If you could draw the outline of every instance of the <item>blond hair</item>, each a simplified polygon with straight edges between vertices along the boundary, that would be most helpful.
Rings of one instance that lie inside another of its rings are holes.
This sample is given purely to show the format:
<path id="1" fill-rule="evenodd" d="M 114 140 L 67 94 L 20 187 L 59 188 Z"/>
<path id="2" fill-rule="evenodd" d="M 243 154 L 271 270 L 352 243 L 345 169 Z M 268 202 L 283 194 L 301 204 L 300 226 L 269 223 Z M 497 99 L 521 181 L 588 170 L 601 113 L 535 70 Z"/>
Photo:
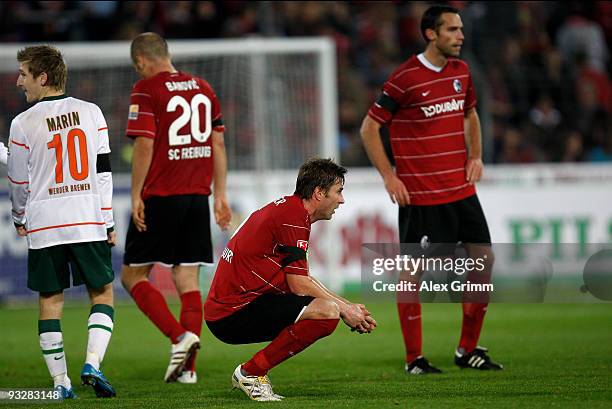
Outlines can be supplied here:
<path id="1" fill-rule="evenodd" d="M 42 45 L 38 46 L 30 46 L 18 51 L 17 56 L 17 61 L 21 63 L 26 63 L 30 72 L 34 78 L 38 78 L 42 73 L 46 73 L 47 77 L 47 82 L 45 85 L 60 91 L 65 90 L 67 78 L 67 67 L 61 53 L 57 48 L 47 45 Z"/>

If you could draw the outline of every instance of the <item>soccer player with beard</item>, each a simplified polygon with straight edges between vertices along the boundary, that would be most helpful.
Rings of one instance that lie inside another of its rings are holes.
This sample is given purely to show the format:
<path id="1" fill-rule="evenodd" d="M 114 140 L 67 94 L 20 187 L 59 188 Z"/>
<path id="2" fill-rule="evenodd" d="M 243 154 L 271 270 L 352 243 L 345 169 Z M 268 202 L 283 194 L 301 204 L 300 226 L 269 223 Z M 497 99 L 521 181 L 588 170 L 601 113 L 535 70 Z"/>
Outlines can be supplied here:
<path id="1" fill-rule="evenodd" d="M 251 214 L 229 241 L 220 260 L 204 307 L 206 323 L 213 334 L 223 342 L 231 344 L 244 344 L 271 341 L 267 346 L 258 352 L 248 361 L 236 367 L 232 376 L 232 384 L 257 401 L 278 401 L 283 397 L 274 393 L 267 375 L 271 369 L 334 331 L 340 319 L 357 332 L 370 333 L 377 325 L 364 305 L 352 303 L 327 289 L 316 279 L 310 275 L 306 256 L 312 224 L 320 220 L 330 220 L 336 209 L 344 203 L 343 190 L 345 169 L 329 159 L 311 159 L 301 166 L 293 195 L 280 198 Z"/>
<path id="2" fill-rule="evenodd" d="M 464 41 L 463 27 L 458 10 L 448 6 L 433 6 L 424 12 L 421 23 L 421 32 L 427 43 L 425 51 L 408 59 L 392 73 L 383 87 L 382 94 L 372 106 L 362 123 L 361 135 L 368 156 L 381 175 L 391 200 L 399 205 L 399 238 L 401 243 L 422 243 L 425 248 L 429 243 L 454 245 L 461 241 L 465 246 L 470 258 L 486 258 L 485 277 L 491 272 L 493 257 L 490 245 L 491 241 L 487 223 L 476 193 L 475 184 L 482 177 L 483 165 L 481 157 L 481 129 L 476 107 L 476 97 L 468 65 L 458 58 Z M 480 302 L 464 302 L 461 336 L 455 354 L 455 362 L 459 367 L 486 370 L 503 368 L 490 359 L 485 348 L 477 346 L 487 306 L 487 300 Z M 406 351 L 406 372 L 411 374 L 441 373 L 424 358 L 422 352 L 421 306 L 417 297 L 405 299 L 398 299 L 398 310 Z M 381 126 L 388 126 L 396 168 L 395 172 L 385 153 L 379 134 Z"/>

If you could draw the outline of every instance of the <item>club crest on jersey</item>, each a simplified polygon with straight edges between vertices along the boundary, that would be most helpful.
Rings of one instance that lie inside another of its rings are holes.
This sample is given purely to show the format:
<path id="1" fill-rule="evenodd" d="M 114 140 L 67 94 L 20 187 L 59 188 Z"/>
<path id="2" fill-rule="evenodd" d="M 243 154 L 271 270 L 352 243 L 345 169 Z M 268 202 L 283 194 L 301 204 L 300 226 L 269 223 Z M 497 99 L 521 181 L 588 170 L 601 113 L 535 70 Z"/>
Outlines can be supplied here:
<path id="1" fill-rule="evenodd" d="M 137 120 L 138 118 L 139 109 L 139 105 L 137 104 L 133 104 L 129 106 L 129 111 L 128 120 Z"/>
<path id="2" fill-rule="evenodd" d="M 302 240 L 298 240 L 297 243 L 297 247 L 305 251 L 309 250 L 308 249 L 308 241 Z"/>
<path id="3" fill-rule="evenodd" d="M 461 93 L 462 89 L 462 85 L 459 79 L 455 79 L 453 82 L 453 86 L 454 90 L 458 93 Z"/>

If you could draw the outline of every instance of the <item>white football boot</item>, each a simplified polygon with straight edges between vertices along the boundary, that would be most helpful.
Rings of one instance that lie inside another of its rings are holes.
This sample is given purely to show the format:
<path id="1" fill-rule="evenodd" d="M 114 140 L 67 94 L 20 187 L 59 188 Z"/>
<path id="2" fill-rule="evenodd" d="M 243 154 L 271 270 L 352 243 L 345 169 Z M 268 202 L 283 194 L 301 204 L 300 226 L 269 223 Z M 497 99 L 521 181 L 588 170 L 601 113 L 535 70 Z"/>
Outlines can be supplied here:
<path id="1" fill-rule="evenodd" d="M 175 382 L 182 373 L 186 362 L 196 350 L 200 348 L 200 341 L 198 336 L 191 332 L 187 331 L 179 342 L 172 345 L 170 361 L 164 377 L 165 382 Z"/>
<path id="2" fill-rule="evenodd" d="M 194 371 L 183 370 L 182 374 L 175 380 L 179 383 L 186 384 L 196 384 L 197 382 L 197 373 Z"/>
<path id="3" fill-rule="evenodd" d="M 272 386 L 267 376 L 244 376 L 241 372 L 241 365 L 238 365 L 232 376 L 232 386 L 241 390 L 251 399 L 257 401 L 281 401 L 284 397 L 273 392 Z"/>

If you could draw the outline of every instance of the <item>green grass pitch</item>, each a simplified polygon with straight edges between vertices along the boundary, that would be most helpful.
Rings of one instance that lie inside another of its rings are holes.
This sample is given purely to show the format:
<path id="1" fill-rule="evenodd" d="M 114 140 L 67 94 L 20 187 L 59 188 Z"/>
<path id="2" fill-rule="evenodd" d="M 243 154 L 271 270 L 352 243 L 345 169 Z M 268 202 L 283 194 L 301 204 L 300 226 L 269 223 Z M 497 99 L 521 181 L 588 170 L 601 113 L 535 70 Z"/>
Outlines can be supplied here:
<path id="1" fill-rule="evenodd" d="M 424 350 L 427 357 L 445 372 L 441 375 L 408 376 L 403 373 L 403 346 L 394 304 L 374 304 L 368 305 L 380 324 L 377 332 L 367 335 L 357 335 L 341 324 L 336 332 L 273 370 L 270 375 L 276 392 L 287 397 L 282 403 L 252 403 L 241 391 L 231 391 L 230 376 L 236 365 L 248 359 L 261 345 L 239 346 L 225 345 L 213 338 L 204 326 L 203 345 L 198 360 L 198 381 L 197 385 L 164 384 L 162 379 L 169 356 L 169 343 L 131 302 L 126 302 L 116 307 L 115 331 L 102 370 L 117 389 L 118 398 L 109 400 L 97 400 L 92 389 L 80 385 L 79 376 L 85 354 L 87 306 L 73 302 L 66 306 L 62 325 L 70 375 L 80 399 L 60 404 L 65 407 L 129 408 L 240 408 L 259 405 L 293 408 L 391 408 L 560 407 L 609 408 L 612 404 L 612 304 L 494 304 L 490 306 L 480 344 L 490 348 L 492 357 L 505 365 L 505 371 L 490 373 L 458 369 L 452 364 L 453 351 L 459 337 L 461 306 L 456 304 L 424 304 Z M 33 387 L 50 387 L 51 383 L 38 345 L 36 308 L 5 308 L 0 308 L 0 388 Z M 41 406 L 21 404 L 19 408 Z"/>

